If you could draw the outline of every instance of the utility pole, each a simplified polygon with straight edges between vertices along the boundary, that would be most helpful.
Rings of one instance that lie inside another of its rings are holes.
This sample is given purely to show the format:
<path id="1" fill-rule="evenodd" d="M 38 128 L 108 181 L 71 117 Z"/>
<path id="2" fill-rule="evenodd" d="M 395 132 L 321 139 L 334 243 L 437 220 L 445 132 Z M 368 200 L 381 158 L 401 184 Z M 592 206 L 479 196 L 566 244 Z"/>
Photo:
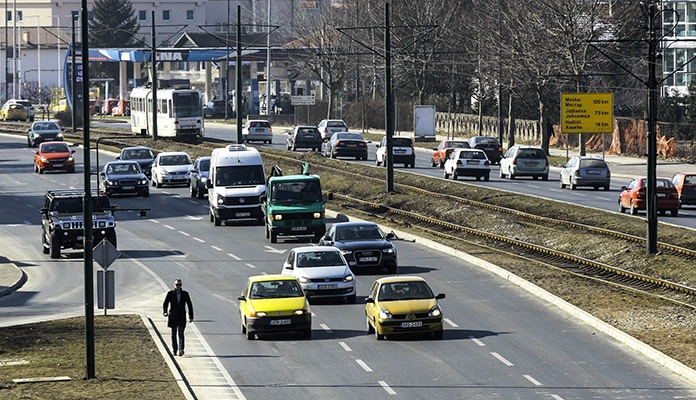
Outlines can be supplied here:
<path id="1" fill-rule="evenodd" d="M 385 119 L 387 155 L 386 168 L 387 174 L 386 178 L 387 182 L 387 192 L 394 192 L 393 150 L 394 116 L 394 110 L 392 88 L 391 32 L 390 25 L 390 5 L 387 1 L 385 4 Z"/>
<path id="2" fill-rule="evenodd" d="M 152 81 L 151 85 L 152 95 L 152 135 L 153 141 L 158 140 L 157 113 L 158 112 L 157 97 L 158 84 L 157 79 L 156 52 L 156 37 L 155 16 L 155 12 L 153 9 L 151 12 L 152 25 L 151 34 L 151 77 Z"/>
<path id="3" fill-rule="evenodd" d="M 241 28 L 241 5 L 237 5 L 237 15 L 236 38 L 235 73 L 236 71 L 236 94 L 235 98 L 236 118 L 237 139 L 237 143 L 240 144 L 243 142 L 242 131 L 242 124 L 243 116 L 241 115 L 242 99 L 241 97 L 242 93 L 242 71 L 241 48 L 241 37 L 242 33 Z"/>
<path id="4" fill-rule="evenodd" d="M 652 0 L 647 6 L 648 10 L 648 93 L 648 128 L 647 147 L 648 153 L 647 164 L 647 214 L 646 218 L 647 226 L 647 255 L 653 255 L 657 253 L 657 204 L 656 181 L 657 172 L 656 164 L 657 150 L 656 123 L 657 115 L 658 83 L 656 78 L 657 56 L 657 49 L 659 44 L 657 39 L 656 18 L 656 1 Z"/>

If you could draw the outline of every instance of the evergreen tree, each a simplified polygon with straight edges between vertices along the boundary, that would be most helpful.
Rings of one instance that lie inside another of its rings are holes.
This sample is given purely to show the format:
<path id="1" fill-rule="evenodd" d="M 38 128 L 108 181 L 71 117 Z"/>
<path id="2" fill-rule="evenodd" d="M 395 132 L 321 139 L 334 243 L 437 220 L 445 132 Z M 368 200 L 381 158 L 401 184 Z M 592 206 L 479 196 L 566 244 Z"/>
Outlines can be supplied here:
<path id="1" fill-rule="evenodd" d="M 142 47 L 136 35 L 140 28 L 132 4 L 130 0 L 95 0 L 92 10 L 92 17 L 89 22 L 89 48 L 102 48 L 115 47 L 119 48 Z M 104 62 L 100 63 L 90 63 L 90 78 L 113 78 L 114 82 L 118 82 L 118 63 L 112 62 Z M 101 82 L 93 86 L 103 86 Z M 118 84 L 111 87 L 117 90 Z M 106 97 L 110 97 L 107 92 Z"/>

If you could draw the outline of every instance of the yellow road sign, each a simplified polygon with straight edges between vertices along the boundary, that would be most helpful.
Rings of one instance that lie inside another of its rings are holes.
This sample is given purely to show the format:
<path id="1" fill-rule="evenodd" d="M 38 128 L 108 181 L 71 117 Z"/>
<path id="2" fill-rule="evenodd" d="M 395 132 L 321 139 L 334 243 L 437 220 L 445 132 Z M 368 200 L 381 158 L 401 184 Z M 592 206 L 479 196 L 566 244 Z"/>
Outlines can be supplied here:
<path id="1" fill-rule="evenodd" d="M 561 100 L 561 129 L 563 134 L 596 133 L 612 133 L 613 129 L 613 93 L 567 93 L 562 95 Z"/>

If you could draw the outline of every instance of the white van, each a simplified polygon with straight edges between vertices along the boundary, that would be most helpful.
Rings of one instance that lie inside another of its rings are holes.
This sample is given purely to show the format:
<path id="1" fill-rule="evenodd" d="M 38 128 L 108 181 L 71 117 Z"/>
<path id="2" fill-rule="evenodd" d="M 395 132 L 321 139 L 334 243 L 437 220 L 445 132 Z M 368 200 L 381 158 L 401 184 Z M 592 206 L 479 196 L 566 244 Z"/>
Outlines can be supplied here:
<path id="1" fill-rule="evenodd" d="M 260 155 L 257 149 L 241 144 L 233 144 L 222 148 L 214 149 L 211 154 L 209 178 L 206 183 L 208 190 L 210 220 L 216 226 L 220 226 L 224 220 L 241 219 L 255 219 L 263 223 L 264 215 L 260 205 L 265 196 L 266 187 L 264 166 Z"/>

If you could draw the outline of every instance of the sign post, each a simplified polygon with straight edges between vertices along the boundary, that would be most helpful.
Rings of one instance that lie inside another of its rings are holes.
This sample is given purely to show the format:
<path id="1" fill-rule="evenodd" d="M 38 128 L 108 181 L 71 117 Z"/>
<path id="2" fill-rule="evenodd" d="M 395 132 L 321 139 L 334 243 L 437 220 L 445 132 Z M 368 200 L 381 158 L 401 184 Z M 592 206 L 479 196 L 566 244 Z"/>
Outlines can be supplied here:
<path id="1" fill-rule="evenodd" d="M 115 309 L 115 272 L 107 270 L 114 261 L 119 258 L 121 253 L 108 240 L 104 239 L 93 249 L 93 258 L 103 269 L 103 271 L 97 271 L 97 300 L 99 309 L 104 309 L 104 315 L 107 315 L 107 309 Z"/>

